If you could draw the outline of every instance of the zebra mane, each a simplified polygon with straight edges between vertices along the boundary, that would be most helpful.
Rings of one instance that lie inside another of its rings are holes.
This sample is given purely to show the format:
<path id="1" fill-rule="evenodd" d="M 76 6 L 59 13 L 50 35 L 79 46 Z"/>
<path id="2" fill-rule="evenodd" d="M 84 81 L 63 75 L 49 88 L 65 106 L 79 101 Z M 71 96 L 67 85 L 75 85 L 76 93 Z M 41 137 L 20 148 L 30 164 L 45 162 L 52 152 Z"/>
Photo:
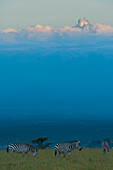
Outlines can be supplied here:
<path id="1" fill-rule="evenodd" d="M 75 141 L 71 141 L 68 143 L 80 142 L 76 140 Z"/>
<path id="2" fill-rule="evenodd" d="M 29 144 L 28 143 L 29 149 L 29 150 L 33 152 L 36 151 L 37 151 L 36 148 Z"/>

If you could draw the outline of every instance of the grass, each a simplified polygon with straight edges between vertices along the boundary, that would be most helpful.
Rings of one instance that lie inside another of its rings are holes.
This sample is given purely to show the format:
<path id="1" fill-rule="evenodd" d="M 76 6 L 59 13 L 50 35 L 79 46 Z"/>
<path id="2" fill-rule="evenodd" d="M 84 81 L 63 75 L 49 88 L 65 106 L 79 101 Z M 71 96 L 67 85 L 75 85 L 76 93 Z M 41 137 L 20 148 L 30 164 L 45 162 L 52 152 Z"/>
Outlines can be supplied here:
<path id="1" fill-rule="evenodd" d="M 38 151 L 38 155 L 35 159 L 32 154 L 33 153 L 29 153 L 23 157 L 22 158 L 22 154 L 20 154 L 14 153 L 13 157 L 11 154 L 7 154 L 6 151 L 0 151 L 0 170 L 112 170 L 113 168 L 113 150 L 109 150 L 111 151 L 107 154 L 103 154 L 102 150 L 100 149 L 83 149 L 83 151 L 73 150 L 70 157 L 69 158 L 67 154 L 65 158 L 64 159 L 62 154 L 60 157 L 60 158 L 55 157 L 54 154 L 54 150 L 50 149 L 46 150 L 40 150 Z"/>

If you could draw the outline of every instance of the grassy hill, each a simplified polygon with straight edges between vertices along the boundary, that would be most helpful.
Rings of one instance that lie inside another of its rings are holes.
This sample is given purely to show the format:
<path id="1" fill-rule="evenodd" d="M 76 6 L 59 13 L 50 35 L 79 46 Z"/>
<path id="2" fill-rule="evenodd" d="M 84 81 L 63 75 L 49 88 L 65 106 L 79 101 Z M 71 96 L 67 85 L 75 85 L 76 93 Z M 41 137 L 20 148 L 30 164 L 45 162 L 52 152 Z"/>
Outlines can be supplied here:
<path id="1" fill-rule="evenodd" d="M 112 149 L 108 154 L 103 154 L 102 150 L 100 149 L 84 149 L 83 151 L 73 150 L 70 157 L 69 158 L 67 154 L 65 158 L 64 159 L 62 154 L 60 157 L 60 158 L 55 157 L 54 154 L 54 150 L 50 149 L 46 150 L 40 150 L 38 151 L 38 155 L 35 159 L 32 154 L 33 153 L 29 153 L 23 157 L 22 158 L 22 154 L 20 154 L 14 153 L 13 157 L 11 154 L 7 154 L 6 151 L 0 151 L 0 170 L 112 170 L 113 168 L 113 153 Z"/>

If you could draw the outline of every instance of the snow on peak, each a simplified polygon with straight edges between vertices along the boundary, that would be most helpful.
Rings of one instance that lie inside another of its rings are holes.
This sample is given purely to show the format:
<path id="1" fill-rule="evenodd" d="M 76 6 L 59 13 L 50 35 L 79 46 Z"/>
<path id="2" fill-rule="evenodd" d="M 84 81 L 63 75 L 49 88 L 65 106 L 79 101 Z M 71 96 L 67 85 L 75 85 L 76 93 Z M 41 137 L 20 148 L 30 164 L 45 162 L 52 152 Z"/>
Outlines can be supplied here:
<path id="1" fill-rule="evenodd" d="M 80 18 L 77 23 L 76 23 L 74 27 L 76 28 L 80 28 L 84 30 L 90 30 L 94 27 L 93 26 L 85 17 L 81 18 Z"/>

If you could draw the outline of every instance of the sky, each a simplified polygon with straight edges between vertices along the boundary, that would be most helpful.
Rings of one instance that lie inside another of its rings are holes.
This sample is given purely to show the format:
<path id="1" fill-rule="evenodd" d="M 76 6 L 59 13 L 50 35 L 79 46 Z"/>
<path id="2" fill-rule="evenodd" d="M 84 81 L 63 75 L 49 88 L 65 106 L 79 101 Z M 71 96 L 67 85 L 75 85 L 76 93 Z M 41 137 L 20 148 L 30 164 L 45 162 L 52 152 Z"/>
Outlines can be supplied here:
<path id="1" fill-rule="evenodd" d="M 68 1 L 64 0 L 60 1 L 49 0 L 45 1 L 27 0 L 28 1 L 22 0 L 18 1 L 14 0 L 6 0 L 0 1 L 0 78 L 0 116 L 6 116 L 10 115 L 23 116 L 23 118 L 26 114 L 49 115 L 52 117 L 69 117 L 101 119 L 106 118 L 113 119 L 113 19 L 113 12 L 112 8 L 113 4 L 111 0 L 79 1 L 72 0 Z M 83 27 L 78 27 L 72 28 L 81 16 L 85 16 L 93 25 L 90 30 Z"/>
<path id="2" fill-rule="evenodd" d="M 113 26 L 113 19 L 112 21 L 113 15 L 113 11 L 112 9 L 113 5 L 113 1 L 111 0 L 82 0 L 53 0 L 9 0 L 0 0 L 0 29 L 13 28 L 17 29 L 21 29 L 29 26 L 33 26 L 37 24 L 44 25 L 42 26 L 48 25 L 54 28 L 65 27 L 63 26 L 69 25 L 67 26 L 72 26 L 77 22 L 79 18 L 84 17 L 85 17 L 90 20 L 91 24 L 99 23 Z"/>
<path id="3" fill-rule="evenodd" d="M 25 36 L 22 40 L 16 38 L 18 42 L 13 41 L 8 43 L 6 38 L 4 42 L 1 41 L 0 50 L 0 110 L 1 116 L 9 117 L 13 114 L 17 116 L 23 117 L 28 114 L 29 115 L 35 115 L 39 116 L 44 115 L 44 117 L 60 118 L 73 117 L 81 119 L 113 119 L 113 39 L 112 35 L 101 34 L 97 34 L 81 33 L 76 35 L 76 33 L 73 35 L 64 33 L 64 35 L 56 36 L 51 39 L 51 35 L 46 39 L 32 38 L 28 41 Z M 37 37 L 41 36 L 42 38 L 43 33 L 37 35 Z"/>

